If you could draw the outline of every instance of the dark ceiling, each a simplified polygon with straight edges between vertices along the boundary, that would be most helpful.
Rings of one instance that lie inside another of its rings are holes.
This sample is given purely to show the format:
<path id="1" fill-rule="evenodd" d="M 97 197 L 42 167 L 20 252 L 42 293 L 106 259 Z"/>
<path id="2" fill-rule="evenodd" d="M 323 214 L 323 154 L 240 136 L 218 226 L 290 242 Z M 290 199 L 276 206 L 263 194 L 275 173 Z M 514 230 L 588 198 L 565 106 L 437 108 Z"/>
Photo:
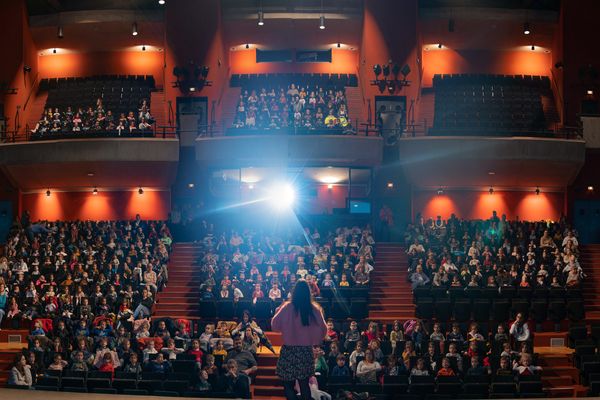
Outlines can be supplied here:
<path id="1" fill-rule="evenodd" d="M 60 12 L 95 10 L 152 10 L 159 9 L 164 6 L 159 5 L 157 0 L 26 0 L 28 11 L 30 16 L 52 14 Z"/>
<path id="2" fill-rule="evenodd" d="M 419 0 L 419 8 L 440 8 L 444 7 L 453 8 L 489 8 L 512 9 L 526 9 L 544 11 L 560 11 L 560 0 Z"/>

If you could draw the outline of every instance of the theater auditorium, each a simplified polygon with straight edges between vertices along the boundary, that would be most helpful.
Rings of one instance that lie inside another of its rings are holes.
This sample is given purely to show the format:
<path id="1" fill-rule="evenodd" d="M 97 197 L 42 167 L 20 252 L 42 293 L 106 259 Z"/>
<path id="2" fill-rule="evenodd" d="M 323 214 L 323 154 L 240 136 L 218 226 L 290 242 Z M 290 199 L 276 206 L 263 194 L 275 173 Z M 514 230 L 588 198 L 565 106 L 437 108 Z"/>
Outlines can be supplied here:
<path id="1" fill-rule="evenodd" d="M 4 0 L 0 2 L 1 61 L 0 66 L 0 399 L 53 400 L 186 397 L 205 398 L 351 400 L 409 400 L 600 397 L 600 50 L 598 43 L 599 0 Z"/>

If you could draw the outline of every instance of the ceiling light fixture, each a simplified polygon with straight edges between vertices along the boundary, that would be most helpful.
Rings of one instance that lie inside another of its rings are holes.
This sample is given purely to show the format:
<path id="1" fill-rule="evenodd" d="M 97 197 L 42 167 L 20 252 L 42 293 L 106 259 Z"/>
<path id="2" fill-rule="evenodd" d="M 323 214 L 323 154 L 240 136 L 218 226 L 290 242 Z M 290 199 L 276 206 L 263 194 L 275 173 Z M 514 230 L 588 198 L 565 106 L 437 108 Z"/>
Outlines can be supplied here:
<path id="1" fill-rule="evenodd" d="M 524 25 L 523 29 L 523 33 L 526 35 L 529 35 L 531 32 L 530 28 L 530 24 L 527 22 L 525 22 Z"/>
<path id="2" fill-rule="evenodd" d="M 587 191 L 589 192 L 593 192 L 594 190 L 594 186 L 590 185 L 587 187 Z"/>
<path id="3" fill-rule="evenodd" d="M 322 31 L 323 30 L 326 28 L 325 25 L 325 16 L 323 15 L 320 16 L 320 22 L 319 27 Z"/>
<path id="4" fill-rule="evenodd" d="M 57 31 L 57 36 L 59 39 L 63 39 L 64 37 L 63 29 L 62 26 L 58 26 Z"/>
<path id="5" fill-rule="evenodd" d="M 587 95 L 592 96 L 594 92 L 593 91 L 593 90 L 588 89 L 587 91 Z"/>
<path id="6" fill-rule="evenodd" d="M 191 189 L 195 187 L 195 184 L 193 183 L 189 183 L 188 185 L 188 189 L 189 188 Z"/>
<path id="7" fill-rule="evenodd" d="M 158 4 L 160 5 L 164 5 L 166 2 L 166 0 L 158 0 Z"/>
<path id="8" fill-rule="evenodd" d="M 258 12 L 258 26 L 263 26 L 264 24 L 264 14 L 262 10 Z"/>
<path id="9" fill-rule="evenodd" d="M 137 36 L 138 35 L 137 22 L 134 22 L 132 25 L 132 34 L 133 36 Z"/>
<path id="10" fill-rule="evenodd" d="M 443 188 L 439 188 L 437 191 L 438 196 L 439 195 L 443 195 L 444 192 Z"/>
<path id="11" fill-rule="evenodd" d="M 390 189 L 394 187 L 394 183 L 392 182 L 388 182 L 387 184 L 387 188 L 391 188 Z"/>
<path id="12" fill-rule="evenodd" d="M 95 186 L 92 192 L 93 195 L 97 195 L 98 194 L 98 190 Z"/>

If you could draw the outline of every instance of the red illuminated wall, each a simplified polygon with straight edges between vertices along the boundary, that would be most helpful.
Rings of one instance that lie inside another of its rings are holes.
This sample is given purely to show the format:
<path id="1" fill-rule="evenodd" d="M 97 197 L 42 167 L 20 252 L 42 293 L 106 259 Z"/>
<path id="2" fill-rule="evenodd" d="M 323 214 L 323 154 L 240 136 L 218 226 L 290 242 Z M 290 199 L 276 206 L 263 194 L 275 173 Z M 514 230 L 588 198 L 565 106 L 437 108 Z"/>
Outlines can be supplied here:
<path id="1" fill-rule="evenodd" d="M 40 76 L 42 78 L 91 76 L 101 74 L 146 75 L 153 75 L 157 84 L 162 86 L 163 78 L 163 72 L 164 54 L 161 52 L 147 52 L 124 51 L 120 52 L 107 52 L 46 55 L 40 56 L 38 60 Z"/>
<path id="2" fill-rule="evenodd" d="M 248 50 L 230 51 L 231 74 L 262 73 L 279 73 L 288 72 L 311 73 L 333 73 L 356 74 L 358 63 L 358 51 L 332 49 L 332 63 L 256 63 L 256 53 L 255 49 Z"/>
<path id="3" fill-rule="evenodd" d="M 507 51 L 459 50 L 445 49 L 439 50 L 434 49 L 422 52 L 423 68 L 423 87 L 431 86 L 433 77 L 436 74 L 475 73 L 515 75 L 519 74 L 528 75 L 539 75 L 548 76 L 553 63 L 551 54 L 537 51 Z"/>
<path id="4" fill-rule="evenodd" d="M 434 218 L 439 215 L 446 220 L 453 212 L 458 218 L 473 219 L 488 219 L 494 210 L 500 215 L 506 214 L 508 219 L 533 220 L 558 220 L 564 212 L 564 193 L 543 193 L 538 194 L 527 192 L 508 192 L 496 191 L 492 196 L 488 192 L 462 191 L 447 191 L 442 195 L 432 192 L 421 191 L 413 193 L 413 217 L 420 212 L 426 218 Z"/>
<path id="5" fill-rule="evenodd" d="M 139 213 L 143 219 L 167 219 L 170 208 L 170 191 L 153 191 L 147 190 L 141 195 L 136 191 L 109 192 L 101 191 L 95 196 L 90 191 L 80 192 L 52 192 L 51 197 L 43 193 L 22 194 L 21 199 L 22 210 L 30 211 L 32 220 L 99 220 L 132 219 Z"/>

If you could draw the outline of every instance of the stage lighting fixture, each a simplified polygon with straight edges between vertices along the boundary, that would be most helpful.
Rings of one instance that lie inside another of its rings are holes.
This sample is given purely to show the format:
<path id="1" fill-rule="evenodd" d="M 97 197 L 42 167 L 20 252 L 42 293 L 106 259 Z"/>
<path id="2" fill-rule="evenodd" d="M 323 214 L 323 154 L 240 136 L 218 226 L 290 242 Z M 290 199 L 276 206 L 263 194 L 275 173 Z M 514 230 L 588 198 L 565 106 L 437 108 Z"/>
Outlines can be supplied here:
<path id="1" fill-rule="evenodd" d="M 281 211 L 288 208 L 292 207 L 295 201 L 296 195 L 295 191 L 291 184 L 284 184 L 282 185 L 277 185 L 271 188 L 269 192 L 269 201 L 277 210 Z"/>
<path id="2" fill-rule="evenodd" d="M 535 194 L 537 195 L 541 194 L 539 193 L 541 192 L 539 187 L 537 187 L 535 191 Z"/>
<path id="3" fill-rule="evenodd" d="M 535 45 L 531 45 L 531 50 L 534 51 L 535 51 Z"/>
<path id="4" fill-rule="evenodd" d="M 373 67 L 373 70 L 376 76 L 376 79 L 378 79 L 378 77 L 382 72 L 382 68 L 379 64 L 375 64 Z"/>
<path id="5" fill-rule="evenodd" d="M 53 54 L 56 54 L 57 53 L 57 49 L 55 47 L 53 50 Z"/>
<path id="6" fill-rule="evenodd" d="M 402 75 L 406 78 L 411 71 L 410 66 L 407 64 L 405 64 L 400 71 Z"/>
<path id="7" fill-rule="evenodd" d="M 196 87 L 194 86 L 190 86 L 189 89 L 190 92 L 194 92 L 196 91 Z"/>
<path id="8" fill-rule="evenodd" d="M 137 36 L 138 34 L 137 24 L 135 21 L 132 25 L 132 34 L 133 36 Z"/>
<path id="9" fill-rule="evenodd" d="M 63 39 L 64 37 L 63 29 L 62 26 L 59 26 L 57 29 L 57 36 L 59 39 Z"/>
<path id="10" fill-rule="evenodd" d="M 146 51 L 146 48 L 144 44 L 142 47 L 142 51 Z"/>
<path id="11" fill-rule="evenodd" d="M 389 65 L 384 65 L 383 69 L 383 73 L 384 77 L 388 77 L 390 74 L 390 69 Z"/>
<path id="12" fill-rule="evenodd" d="M 166 0 L 158 0 L 158 4 L 160 5 L 164 5 L 166 2 Z"/>
<path id="13" fill-rule="evenodd" d="M 319 28 L 322 30 L 326 29 L 325 28 L 325 18 L 322 14 L 320 18 L 320 23 Z"/>
<path id="14" fill-rule="evenodd" d="M 489 189 L 489 194 L 492 195 L 493 195 L 494 191 L 494 189 L 491 185 Z"/>
<path id="15" fill-rule="evenodd" d="M 523 29 L 523 33 L 526 35 L 529 35 L 531 32 L 530 28 L 530 24 L 527 22 L 525 22 L 524 25 Z"/>
<path id="16" fill-rule="evenodd" d="M 206 79 L 209 73 L 210 68 L 207 66 L 203 66 L 200 73 L 203 78 Z"/>
<path id="17" fill-rule="evenodd" d="M 259 11 L 258 14 L 258 24 L 259 26 L 263 26 L 264 24 L 264 15 L 262 11 Z"/>
<path id="18" fill-rule="evenodd" d="M 395 77 L 397 77 L 400 72 L 401 67 L 397 64 L 394 64 L 392 68 L 392 72 Z"/>
<path id="19" fill-rule="evenodd" d="M 46 196 L 49 197 L 51 195 L 51 191 L 48 189 L 46 192 Z"/>
<path id="20" fill-rule="evenodd" d="M 443 188 L 439 188 L 437 191 L 438 196 L 439 195 L 442 195 L 444 192 Z"/>
<path id="21" fill-rule="evenodd" d="M 97 195 L 98 194 L 98 190 L 95 186 L 92 192 L 93 195 Z"/>
<path id="22" fill-rule="evenodd" d="M 393 94 L 395 91 L 396 86 L 395 81 L 391 80 L 389 80 L 387 86 L 388 92 L 391 94 Z"/>
<path id="23" fill-rule="evenodd" d="M 141 186 L 138 190 L 138 194 L 142 195 L 144 192 L 142 187 Z"/>

